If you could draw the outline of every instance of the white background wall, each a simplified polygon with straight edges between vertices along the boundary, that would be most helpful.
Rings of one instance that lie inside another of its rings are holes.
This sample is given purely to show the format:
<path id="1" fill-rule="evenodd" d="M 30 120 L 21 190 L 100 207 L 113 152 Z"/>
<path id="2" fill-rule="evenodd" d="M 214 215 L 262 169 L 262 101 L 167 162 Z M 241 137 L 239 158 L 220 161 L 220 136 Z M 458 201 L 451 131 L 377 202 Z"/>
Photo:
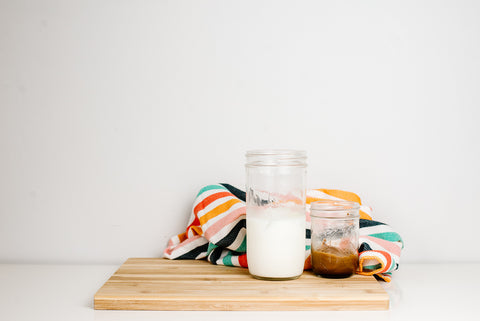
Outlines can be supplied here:
<path id="1" fill-rule="evenodd" d="M 225 181 L 244 187 L 244 151 L 255 148 L 276 147 L 305 149 L 309 153 L 309 187 L 339 188 L 356 192 L 375 209 L 375 218 L 389 223 L 402 235 L 406 243 L 402 262 L 480 261 L 477 238 L 479 231 L 480 153 L 480 4 L 476 1 L 164 1 L 158 0 L 132 1 L 14 1 L 0 0 L 0 262 L 119 263 L 131 256 L 160 256 L 169 237 L 183 230 L 197 192 L 203 185 Z"/>

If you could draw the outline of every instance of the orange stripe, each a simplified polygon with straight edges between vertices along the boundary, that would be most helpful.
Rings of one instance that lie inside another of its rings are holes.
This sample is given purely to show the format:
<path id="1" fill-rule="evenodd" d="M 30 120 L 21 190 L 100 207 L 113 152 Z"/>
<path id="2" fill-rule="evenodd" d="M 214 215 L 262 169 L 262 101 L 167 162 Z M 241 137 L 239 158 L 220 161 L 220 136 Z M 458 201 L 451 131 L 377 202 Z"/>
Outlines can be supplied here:
<path id="1" fill-rule="evenodd" d="M 199 236 L 203 235 L 203 231 L 201 227 L 199 226 L 190 226 L 187 230 L 187 234 L 189 230 L 193 230 L 193 234 L 196 235 L 201 235 Z"/>
<path id="2" fill-rule="evenodd" d="M 203 225 L 209 220 L 221 214 L 226 212 L 228 210 L 234 205 L 240 203 L 240 200 L 234 198 L 218 206 L 199 218 L 201 226 L 202 225 Z"/>
<path id="3" fill-rule="evenodd" d="M 181 233 L 183 234 L 178 234 L 179 241 L 182 242 L 188 238 L 186 234 L 187 233 Z"/>
<path id="4" fill-rule="evenodd" d="M 387 272 L 387 270 L 391 267 L 392 263 L 392 261 L 390 253 L 385 251 L 376 251 L 378 252 L 382 254 L 383 254 L 387 261 L 386 265 L 384 269 L 386 270 L 384 271 L 380 271 L 383 272 Z"/>
<path id="5" fill-rule="evenodd" d="M 372 220 L 372 217 L 370 216 L 366 213 L 360 210 L 360 219 L 363 219 Z"/>
<path id="6" fill-rule="evenodd" d="M 320 198 L 311 197 L 307 196 L 306 198 L 306 202 L 307 204 L 311 204 L 313 202 L 321 200 Z"/>
<path id="7" fill-rule="evenodd" d="M 392 263 L 391 262 L 391 257 L 389 253 L 385 251 L 381 251 L 373 250 L 373 252 L 377 252 L 383 255 L 385 258 L 387 262 L 385 263 L 378 258 L 379 257 L 371 256 L 364 256 L 360 258 L 359 265 L 359 270 L 358 274 L 365 275 L 371 275 L 385 272 L 387 271 L 384 271 L 389 269 Z M 363 271 L 363 264 L 366 259 L 371 259 L 377 261 L 381 266 L 381 267 L 373 271 L 371 271 L 367 272 Z"/>
<path id="8" fill-rule="evenodd" d="M 229 192 L 219 192 L 211 195 L 202 200 L 199 204 L 196 205 L 193 211 L 195 215 L 197 215 L 199 211 L 205 208 L 214 201 L 222 197 L 229 196 L 233 195 Z"/>
<path id="9" fill-rule="evenodd" d="M 305 259 L 304 264 L 304 270 L 308 270 L 312 269 L 311 259 L 311 255 L 310 255 Z"/>
<path id="10" fill-rule="evenodd" d="M 388 275 L 380 273 L 377 273 L 379 274 L 375 274 L 386 282 L 391 282 L 391 277 Z"/>

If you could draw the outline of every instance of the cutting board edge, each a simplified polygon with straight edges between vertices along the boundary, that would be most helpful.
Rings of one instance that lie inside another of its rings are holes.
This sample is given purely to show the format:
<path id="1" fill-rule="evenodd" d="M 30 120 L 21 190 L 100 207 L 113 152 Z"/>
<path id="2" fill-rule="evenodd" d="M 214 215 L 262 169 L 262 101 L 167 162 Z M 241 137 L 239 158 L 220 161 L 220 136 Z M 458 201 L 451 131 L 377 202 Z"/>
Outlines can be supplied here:
<path id="1" fill-rule="evenodd" d="M 366 302 L 362 300 L 356 301 L 339 301 L 334 303 L 318 301 L 304 301 L 299 304 L 298 300 L 290 301 L 285 300 L 283 301 L 268 300 L 256 301 L 234 300 L 215 302 L 186 302 L 182 300 L 178 301 L 173 300 L 169 301 L 159 302 L 153 299 L 131 300 L 133 299 L 109 299 L 95 298 L 94 307 L 95 310 L 139 310 L 162 311 L 381 311 L 388 310 L 390 303 L 388 297 L 384 299 L 372 300 Z"/>

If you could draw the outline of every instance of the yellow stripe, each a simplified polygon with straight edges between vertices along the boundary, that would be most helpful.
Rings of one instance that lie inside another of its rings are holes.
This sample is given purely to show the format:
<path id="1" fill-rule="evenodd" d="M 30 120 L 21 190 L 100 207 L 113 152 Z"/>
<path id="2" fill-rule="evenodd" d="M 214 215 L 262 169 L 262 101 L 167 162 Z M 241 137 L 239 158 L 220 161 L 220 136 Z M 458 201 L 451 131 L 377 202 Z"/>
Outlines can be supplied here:
<path id="1" fill-rule="evenodd" d="M 366 213 L 360 210 L 360 219 L 363 219 L 372 220 L 372 217 Z"/>
<path id="2" fill-rule="evenodd" d="M 194 235 L 198 235 L 202 236 L 203 235 L 203 231 L 201 227 L 197 226 L 190 226 L 188 230 L 192 230 Z"/>
<path id="3" fill-rule="evenodd" d="M 318 189 L 322 192 L 329 195 L 349 201 L 356 202 L 361 205 L 361 200 L 359 196 L 354 193 L 340 190 L 328 189 Z"/>
<path id="4" fill-rule="evenodd" d="M 385 268 L 385 263 L 382 261 L 378 259 L 380 258 L 373 256 L 361 256 L 359 260 L 359 270 L 357 273 L 361 275 L 366 275 L 368 276 L 373 275 L 379 273 Z M 366 272 L 366 271 L 363 270 L 363 264 L 365 260 L 366 260 L 369 259 L 377 261 L 381 266 L 381 267 L 375 270 Z"/>
<path id="5" fill-rule="evenodd" d="M 237 199 L 232 199 L 216 207 L 201 217 L 199 219 L 201 225 L 203 225 L 209 220 L 221 214 L 226 212 L 228 210 L 234 205 L 241 202 Z"/>
<path id="6" fill-rule="evenodd" d="M 361 205 L 361 200 L 359 196 L 354 193 L 339 190 L 327 189 L 316 189 L 328 195 L 348 201 L 356 202 Z M 360 218 L 363 219 L 372 220 L 372 217 L 363 211 L 359 210 Z M 320 198 L 310 197 L 307 196 L 306 201 L 307 204 L 311 204 L 309 203 L 316 201 L 323 200 L 325 200 Z"/>

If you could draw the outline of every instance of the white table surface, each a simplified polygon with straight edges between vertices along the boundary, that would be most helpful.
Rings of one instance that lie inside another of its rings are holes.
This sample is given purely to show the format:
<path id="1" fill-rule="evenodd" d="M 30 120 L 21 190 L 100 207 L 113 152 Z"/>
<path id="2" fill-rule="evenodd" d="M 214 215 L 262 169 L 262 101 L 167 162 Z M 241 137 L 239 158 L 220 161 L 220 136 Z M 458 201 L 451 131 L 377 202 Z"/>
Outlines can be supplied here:
<path id="1" fill-rule="evenodd" d="M 382 283 L 390 296 L 391 302 L 389 311 L 321 311 L 255 312 L 251 311 L 231 312 L 133 311 L 94 311 L 93 306 L 93 295 L 118 267 L 111 265 L 36 265 L 0 264 L 0 320 L 112 320 L 208 320 L 224 318 L 226 320 L 300 320 L 375 320 L 455 320 L 480 320 L 480 295 L 478 291 L 480 284 L 478 274 L 480 264 L 402 264 L 400 270 L 395 273 L 392 283 Z"/>

